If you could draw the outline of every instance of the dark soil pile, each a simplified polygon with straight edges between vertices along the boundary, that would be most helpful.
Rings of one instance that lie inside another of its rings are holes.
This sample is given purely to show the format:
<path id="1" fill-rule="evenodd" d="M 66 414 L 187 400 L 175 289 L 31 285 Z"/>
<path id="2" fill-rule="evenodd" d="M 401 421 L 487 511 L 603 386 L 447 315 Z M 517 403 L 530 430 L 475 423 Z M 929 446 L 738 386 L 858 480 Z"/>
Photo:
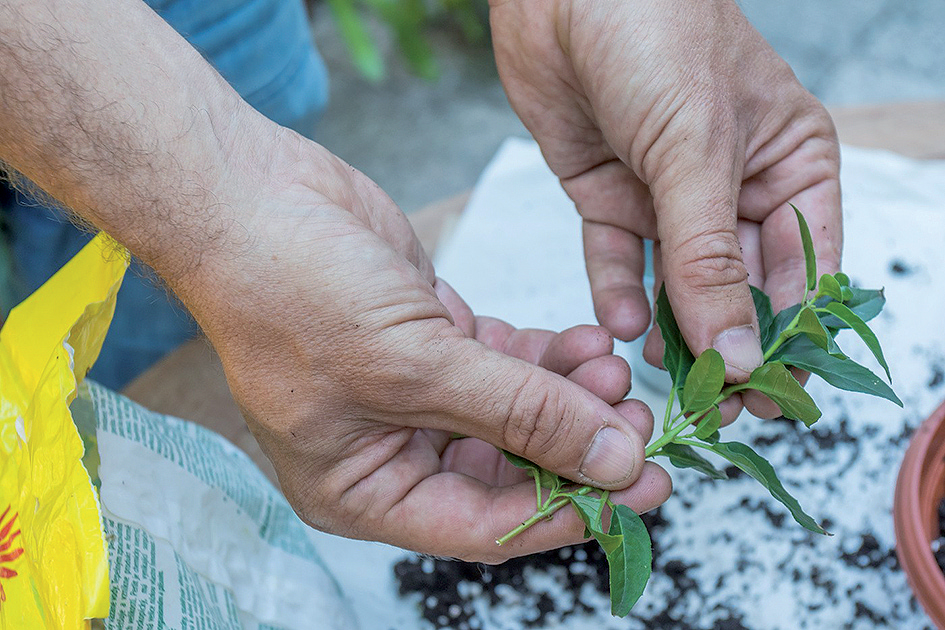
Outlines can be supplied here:
<path id="1" fill-rule="evenodd" d="M 472 605 L 474 599 L 486 595 L 491 607 L 500 605 L 503 589 L 512 589 L 531 603 L 532 618 L 520 620 L 525 628 L 543 627 L 560 622 L 572 615 L 594 610 L 578 599 L 572 609 L 560 611 L 547 593 L 530 593 L 523 576 L 526 569 L 530 567 L 545 570 L 550 566 L 565 567 L 564 582 L 558 587 L 577 594 L 586 586 L 608 594 L 608 569 L 605 555 L 594 541 L 581 545 L 513 559 L 497 566 L 468 563 L 417 556 L 401 562 L 394 568 L 401 595 L 416 593 L 423 595 L 421 606 L 423 616 L 438 628 L 455 628 L 459 630 L 474 630 L 482 627 L 482 620 L 477 618 Z M 657 510 L 642 516 L 651 532 L 665 528 L 665 523 Z"/>
<path id="2" fill-rule="evenodd" d="M 412 556 L 393 567 L 401 595 L 420 595 L 421 614 L 437 629 L 476 630 L 486 627 L 543 628 L 559 627 L 571 616 L 599 612 L 579 597 L 584 589 L 593 589 L 606 596 L 609 592 L 607 558 L 595 541 L 584 544 L 513 559 L 497 566 L 461 562 L 424 556 Z M 674 598 L 663 607 L 646 612 L 634 611 L 631 616 L 648 627 L 681 630 L 698 630 L 680 619 L 673 602 L 684 599 L 687 593 L 698 594 L 698 586 L 686 573 L 692 567 L 677 560 L 662 561 L 660 554 L 659 535 L 667 526 L 658 509 L 642 516 L 653 539 L 654 572 L 663 574 L 671 581 Z M 563 607 L 547 591 L 532 589 L 524 577 L 530 569 L 553 577 L 556 592 L 575 594 L 572 604 Z M 714 622 L 716 630 L 747 630 L 735 613 Z M 482 613 L 505 617 L 505 623 L 482 617 Z M 486 604 L 485 609 L 476 607 L 477 600 Z"/>

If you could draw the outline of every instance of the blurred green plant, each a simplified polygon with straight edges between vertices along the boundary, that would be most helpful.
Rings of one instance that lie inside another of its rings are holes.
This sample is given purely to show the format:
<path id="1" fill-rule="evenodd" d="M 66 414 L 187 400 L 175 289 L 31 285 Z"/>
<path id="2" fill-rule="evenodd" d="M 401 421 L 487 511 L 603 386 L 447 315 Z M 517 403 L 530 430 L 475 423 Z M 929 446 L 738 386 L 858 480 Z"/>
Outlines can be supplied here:
<path id="1" fill-rule="evenodd" d="M 439 68 L 436 57 L 428 38 L 427 31 L 435 20 L 445 18 L 457 25 L 469 43 L 482 42 L 487 33 L 485 0 L 326 0 L 354 64 L 364 77 L 372 81 L 379 81 L 386 76 L 385 61 L 368 27 L 366 16 L 373 15 L 387 26 L 396 40 L 400 52 L 411 71 L 421 77 L 432 80 L 439 76 Z"/>

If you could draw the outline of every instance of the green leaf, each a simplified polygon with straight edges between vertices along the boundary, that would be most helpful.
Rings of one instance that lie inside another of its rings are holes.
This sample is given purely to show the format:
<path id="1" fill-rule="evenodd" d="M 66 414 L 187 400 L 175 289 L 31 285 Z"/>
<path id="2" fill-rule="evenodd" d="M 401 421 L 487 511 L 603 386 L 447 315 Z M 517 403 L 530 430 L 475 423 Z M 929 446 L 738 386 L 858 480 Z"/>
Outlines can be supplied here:
<path id="1" fill-rule="evenodd" d="M 864 322 L 868 322 L 880 313 L 885 304 L 884 290 L 869 290 L 852 287 L 845 287 L 843 303 L 861 318 Z M 822 323 L 829 329 L 841 329 L 850 327 L 845 323 L 831 314 L 821 314 Z M 824 308 L 829 302 L 829 298 L 821 298 L 816 301 L 815 306 Z"/>
<path id="2" fill-rule="evenodd" d="M 656 304 L 656 321 L 659 327 L 665 345 L 663 360 L 664 366 L 669 372 L 675 387 L 680 390 L 684 387 L 687 376 L 694 362 L 694 358 L 680 332 L 671 308 L 664 284 L 660 290 Z"/>
<path id="3" fill-rule="evenodd" d="M 711 348 L 703 352 L 695 361 L 690 369 L 685 383 L 683 395 L 683 411 L 696 413 L 706 410 L 712 406 L 724 386 L 725 374 L 725 365 L 724 360 L 718 351 Z"/>
<path id="4" fill-rule="evenodd" d="M 533 477 L 537 476 L 541 487 L 554 490 L 560 489 L 562 485 L 561 478 L 557 475 L 540 467 L 532 462 L 524 458 L 510 452 L 501 450 L 506 459 L 516 467 L 528 471 Z"/>
<path id="5" fill-rule="evenodd" d="M 539 484 L 544 488 L 552 490 L 554 492 L 558 491 L 562 486 L 564 482 L 562 478 L 556 474 L 542 468 L 539 468 Z"/>
<path id="6" fill-rule="evenodd" d="M 773 321 L 766 331 L 762 331 L 762 347 L 765 352 L 771 347 L 781 334 L 793 320 L 802 306 L 801 304 L 796 304 L 781 311 L 775 316 Z"/>
<path id="7" fill-rule="evenodd" d="M 848 391 L 864 393 L 887 399 L 902 407 L 902 402 L 888 385 L 866 368 L 849 359 L 842 359 L 832 356 L 815 345 L 804 336 L 798 336 L 788 341 L 775 352 L 771 359 L 808 371 L 819 376 L 834 387 Z"/>
<path id="8" fill-rule="evenodd" d="M 887 380 L 891 383 L 891 376 L 878 339 L 869 327 L 858 315 L 845 305 L 837 302 L 830 302 L 825 307 L 828 311 L 853 329 L 865 343 L 881 366 L 883 367 L 887 376 Z"/>
<path id="9" fill-rule="evenodd" d="M 770 299 L 763 291 L 751 285 L 750 288 L 759 324 L 759 328 L 761 335 L 761 340 L 765 339 L 767 330 L 773 325 L 774 316 Z"/>
<path id="10" fill-rule="evenodd" d="M 778 405 L 783 415 L 789 418 L 799 420 L 809 427 L 821 417 L 821 413 L 810 396 L 782 363 L 771 362 L 762 365 L 754 370 L 746 386 L 751 389 L 763 392 Z"/>
<path id="11" fill-rule="evenodd" d="M 781 483 L 771 465 L 767 461 L 746 445 L 738 442 L 720 442 L 708 447 L 712 450 L 761 483 L 770 493 L 773 497 L 787 507 L 795 520 L 801 525 L 812 532 L 823 534 L 828 534 L 815 520 L 804 512 L 796 499 L 788 493 Z"/>
<path id="12" fill-rule="evenodd" d="M 863 321 L 869 321 L 880 313 L 886 302 L 884 289 L 874 290 L 865 289 L 854 287 L 848 287 L 852 293 L 850 298 L 844 300 L 845 305 L 855 312 Z"/>
<path id="13" fill-rule="evenodd" d="M 800 313 L 795 329 L 796 333 L 801 333 L 805 334 L 818 346 L 825 349 L 827 348 L 827 340 L 830 336 L 821 323 L 816 313 L 809 308 L 804 308 Z"/>
<path id="14" fill-rule="evenodd" d="M 522 457 L 502 449 L 502 452 L 506 459 L 516 467 L 521 469 L 530 470 L 538 470 L 538 465 Z"/>
<path id="15" fill-rule="evenodd" d="M 606 554 L 610 554 L 622 544 L 621 538 L 605 532 L 603 528 L 602 519 L 605 502 L 602 498 L 583 495 L 569 495 L 568 498 L 577 513 L 585 523 L 586 530 L 597 540 Z"/>
<path id="16" fill-rule="evenodd" d="M 689 445 L 674 443 L 668 443 L 653 455 L 660 456 L 666 456 L 674 467 L 681 469 L 692 468 L 714 479 L 728 479 L 727 473 L 718 469 Z M 712 439 L 710 435 L 708 439 Z"/>
<path id="17" fill-rule="evenodd" d="M 805 257 L 806 277 L 808 291 L 815 289 L 817 280 L 816 261 L 816 256 L 810 231 L 806 220 L 800 211 L 792 204 L 790 204 L 795 211 L 798 222 Z"/>
<path id="18" fill-rule="evenodd" d="M 843 296 L 842 287 L 833 275 L 827 274 L 823 274 L 820 278 L 817 296 L 828 296 L 840 302 L 843 302 Z"/>
<path id="19" fill-rule="evenodd" d="M 617 505 L 612 512 L 609 532 L 603 532 L 602 518 L 605 498 L 582 495 L 569 495 L 572 506 L 585 524 L 585 531 L 596 539 L 606 555 L 609 567 L 609 577 L 612 607 L 612 614 L 623 617 L 627 615 L 641 595 L 649 578 L 652 562 L 652 551 L 650 538 L 640 517 L 625 505 Z"/>
<path id="20" fill-rule="evenodd" d="M 619 617 L 626 617 L 642 594 L 652 572 L 652 545 L 649 535 L 641 518 L 626 505 L 616 505 L 612 514 L 609 535 L 621 537 L 621 544 L 615 549 L 607 554 L 612 610 L 612 614 Z"/>
<path id="21" fill-rule="evenodd" d="M 837 272 L 834 276 L 835 279 L 841 287 L 850 287 L 851 283 L 848 275 L 842 272 Z"/>
<path id="22" fill-rule="evenodd" d="M 718 430 L 710 435 L 700 439 L 704 442 L 711 444 L 717 443 L 720 439 L 720 434 Z"/>
<path id="23" fill-rule="evenodd" d="M 821 320 L 815 312 L 809 308 L 805 308 L 801 313 L 795 330 L 799 333 L 803 333 L 819 347 L 825 350 L 830 354 L 842 358 L 846 358 L 846 356 L 839 347 L 836 342 L 833 335 L 824 327 Z"/>
<path id="24" fill-rule="evenodd" d="M 704 440 L 715 434 L 721 426 L 722 417 L 718 407 L 714 406 L 708 414 L 700 420 L 693 435 L 696 439 Z"/>

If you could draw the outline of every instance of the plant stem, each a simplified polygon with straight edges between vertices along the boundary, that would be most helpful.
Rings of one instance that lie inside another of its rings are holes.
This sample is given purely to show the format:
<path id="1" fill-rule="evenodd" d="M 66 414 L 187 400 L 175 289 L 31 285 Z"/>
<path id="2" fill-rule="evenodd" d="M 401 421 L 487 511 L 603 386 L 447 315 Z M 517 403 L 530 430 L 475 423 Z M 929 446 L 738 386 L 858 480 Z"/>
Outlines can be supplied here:
<path id="1" fill-rule="evenodd" d="M 778 337 L 772 345 L 763 355 L 763 361 L 767 362 L 777 349 L 786 341 L 793 336 L 793 330 L 796 326 L 799 320 L 801 314 L 808 306 L 806 300 L 795 316 L 785 329 L 780 333 Z"/>
<path id="2" fill-rule="evenodd" d="M 714 452 L 711 446 L 698 440 L 683 438 L 677 439 L 677 443 L 678 443 L 700 448 L 713 452 Z"/>
<path id="3" fill-rule="evenodd" d="M 496 539 L 496 544 L 500 546 L 506 543 L 513 538 L 526 530 L 541 520 L 550 516 L 555 512 L 569 503 L 569 499 L 566 497 L 547 505 L 544 509 L 538 511 L 528 519 L 512 530 L 500 538 Z M 592 486 L 583 486 L 569 495 L 585 495 L 594 490 Z"/>
<path id="4" fill-rule="evenodd" d="M 664 445 L 671 442 L 687 427 L 705 416 L 712 409 L 712 405 L 709 408 L 686 418 L 680 423 L 669 431 L 664 433 L 660 438 L 645 448 L 645 457 L 649 458 Z M 720 397 L 715 404 L 721 400 L 722 393 Z"/>
<path id="5" fill-rule="evenodd" d="M 676 389 L 674 385 L 671 389 L 669 397 L 664 415 L 663 428 L 664 433 L 671 428 L 672 420 L 672 410 L 675 399 Z"/>
<path id="6" fill-rule="evenodd" d="M 542 507 L 541 485 L 540 482 L 540 474 L 536 471 L 531 471 L 535 482 L 537 499 L 536 506 L 539 511 Z"/>

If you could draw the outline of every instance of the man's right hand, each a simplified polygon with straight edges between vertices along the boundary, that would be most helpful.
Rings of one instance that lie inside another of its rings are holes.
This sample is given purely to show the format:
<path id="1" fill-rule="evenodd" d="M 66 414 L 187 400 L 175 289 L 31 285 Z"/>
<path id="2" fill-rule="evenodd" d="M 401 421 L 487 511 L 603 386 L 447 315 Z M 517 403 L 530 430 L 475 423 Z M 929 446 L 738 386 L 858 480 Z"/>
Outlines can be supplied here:
<path id="1" fill-rule="evenodd" d="M 652 416 L 640 403 L 617 403 L 630 387 L 627 366 L 608 356 L 610 339 L 598 329 L 579 329 L 558 337 L 536 332 L 519 333 L 473 317 L 458 297 L 440 283 L 403 214 L 375 184 L 315 144 L 275 125 L 248 107 L 187 43 L 141 2 L 76 3 L 53 0 L 12 0 L 0 4 L 0 158 L 100 229 L 104 229 L 162 275 L 195 316 L 220 354 L 231 388 L 257 438 L 273 462 L 288 499 L 306 522 L 333 533 L 381 541 L 430 553 L 490 561 L 580 541 L 583 527 L 574 514 L 563 514 L 498 549 L 493 541 L 535 510 L 534 484 L 517 482 L 489 444 L 509 450 L 573 480 L 616 490 L 612 497 L 642 511 L 660 503 L 669 492 L 669 479 L 657 466 L 643 463 L 643 438 Z M 452 442 L 453 431 L 474 439 Z"/>
<path id="2" fill-rule="evenodd" d="M 220 354 L 232 390 L 257 438 L 276 468 L 284 492 L 303 519 L 314 527 L 347 536 L 381 541 L 429 553 L 489 562 L 582 541 L 583 523 L 569 510 L 500 548 L 493 542 L 535 510 L 534 484 L 509 465 L 493 445 L 514 452 L 575 481 L 620 490 L 611 497 L 642 512 L 666 499 L 671 485 L 663 469 L 643 461 L 643 445 L 652 428 L 652 413 L 638 401 L 622 401 L 630 386 L 630 371 L 623 359 L 611 355 L 612 339 L 601 327 L 582 326 L 558 335 L 543 331 L 518 331 L 499 321 L 476 317 L 449 286 L 436 278 L 404 215 L 373 182 L 314 144 L 258 120 L 249 137 L 277 149 L 265 156 L 268 171 L 250 197 L 235 203 L 246 211 L 227 253 L 209 257 L 175 286 Z M 450 440 L 454 431 L 472 439 Z"/>

